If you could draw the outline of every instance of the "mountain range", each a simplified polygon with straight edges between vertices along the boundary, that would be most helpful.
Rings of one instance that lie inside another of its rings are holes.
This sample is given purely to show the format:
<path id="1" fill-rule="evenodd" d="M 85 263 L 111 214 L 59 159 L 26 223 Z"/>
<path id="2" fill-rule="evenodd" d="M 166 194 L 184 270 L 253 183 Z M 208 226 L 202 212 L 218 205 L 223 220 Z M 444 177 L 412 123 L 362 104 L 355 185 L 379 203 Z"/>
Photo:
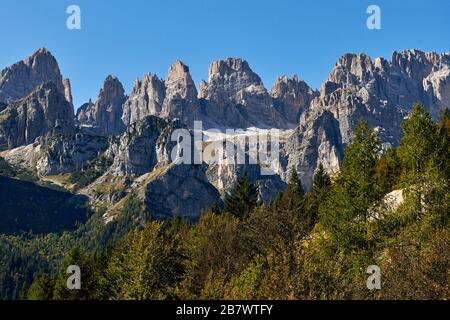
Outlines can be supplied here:
<path id="1" fill-rule="evenodd" d="M 153 218 L 167 218 L 178 216 L 194 219 L 215 203 L 220 203 L 223 195 L 244 171 L 248 172 L 250 179 L 258 183 L 261 201 L 268 201 L 275 198 L 277 192 L 284 189 L 290 170 L 296 170 L 306 190 L 310 190 L 313 176 L 320 162 L 330 175 L 336 174 L 341 164 L 345 146 L 351 142 L 353 130 L 361 120 L 365 120 L 377 133 L 385 148 L 398 145 L 401 137 L 400 125 L 415 103 L 422 103 L 436 119 L 444 108 L 450 106 L 450 53 L 423 52 L 418 50 L 394 52 L 390 61 L 383 58 L 372 59 L 365 54 L 345 54 L 340 57 L 319 90 L 315 90 L 296 76 L 280 76 L 270 91 L 266 89 L 261 79 L 250 67 L 247 61 L 236 58 L 215 61 L 209 66 L 208 79 L 197 88 L 189 72 L 189 67 L 180 61 L 173 62 L 164 80 L 149 72 L 135 82 L 132 90 L 128 95 L 117 77 L 107 76 L 96 100 L 87 102 L 74 111 L 70 81 L 62 76 L 56 60 L 48 50 L 41 48 L 27 58 L 1 71 L 0 76 L 0 155 L 11 166 L 32 172 L 42 180 L 50 181 L 74 193 L 88 196 L 92 205 L 106 205 L 105 221 L 110 221 L 123 203 L 132 195 L 138 198 Z M 169 139 L 175 129 L 193 129 L 194 121 L 202 121 L 203 129 L 254 128 L 262 129 L 275 128 L 282 130 L 280 162 L 272 168 L 277 174 L 270 176 L 261 176 L 259 165 L 232 165 L 218 164 L 178 165 L 170 162 L 169 155 L 175 144 Z"/>

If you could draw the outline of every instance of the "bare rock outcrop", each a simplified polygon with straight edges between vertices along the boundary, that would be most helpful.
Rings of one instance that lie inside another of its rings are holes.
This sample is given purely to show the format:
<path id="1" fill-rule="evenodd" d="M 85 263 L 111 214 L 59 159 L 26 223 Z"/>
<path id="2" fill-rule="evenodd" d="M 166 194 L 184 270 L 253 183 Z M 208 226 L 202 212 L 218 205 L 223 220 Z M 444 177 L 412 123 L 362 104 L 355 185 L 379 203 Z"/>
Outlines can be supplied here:
<path id="1" fill-rule="evenodd" d="M 375 129 L 384 147 L 398 144 L 401 138 L 401 123 L 415 103 L 421 103 L 429 110 L 433 117 L 437 118 L 440 112 L 450 102 L 449 77 L 449 54 L 424 53 L 418 50 L 408 50 L 398 53 L 394 51 L 391 62 L 381 58 L 372 59 L 364 54 L 345 54 L 338 61 L 319 91 L 320 95 L 312 100 L 308 111 L 302 114 L 299 126 L 293 134 L 285 152 L 289 161 L 288 168 L 295 167 L 308 190 L 313 174 L 319 162 L 322 162 L 329 174 L 337 171 L 343 156 L 342 150 L 352 141 L 353 131 L 360 121 L 365 120 L 370 127 Z"/>
<path id="2" fill-rule="evenodd" d="M 74 118 L 72 105 L 68 102 L 63 94 L 53 82 L 47 82 L 39 87 L 33 92 L 26 97 L 7 105 L 0 113 L 0 150 L 11 149 L 16 147 L 33 143 L 37 138 L 42 136 L 69 133 L 74 132 Z"/>
<path id="3" fill-rule="evenodd" d="M 195 120 L 200 120 L 200 106 L 197 97 L 197 90 L 189 72 L 189 68 L 177 59 L 172 65 L 169 70 L 168 74 L 164 81 L 165 85 L 165 97 L 161 113 L 161 117 L 172 119 L 178 118 L 179 119 L 190 127 L 192 128 Z"/>
<path id="4" fill-rule="evenodd" d="M 40 48 L 29 57 L 1 71 L 0 76 L 0 101 L 7 104 L 20 99 L 30 94 L 39 86 L 50 81 L 54 83 L 58 91 L 64 94 L 65 89 L 62 76 L 60 72 L 58 64 L 56 60 L 49 51 L 44 48 Z"/>
<path id="5" fill-rule="evenodd" d="M 199 165 L 171 164 L 152 173 L 146 178 L 143 194 L 143 200 L 146 210 L 150 213 L 152 218 L 163 219 L 168 219 L 176 217 L 198 220 L 201 214 L 210 208 L 215 203 L 220 204 L 221 201 L 219 192 L 209 182 L 206 176 L 206 165 Z"/>
<path id="6" fill-rule="evenodd" d="M 290 78 L 286 76 L 279 77 L 276 81 L 270 93 L 274 100 L 275 106 L 288 122 L 297 124 L 302 113 L 308 109 L 311 102 L 314 97 L 318 96 L 318 92 L 310 88 L 304 81 L 298 80 L 298 77 L 295 75 Z"/>
<path id="7" fill-rule="evenodd" d="M 125 91 L 120 81 L 116 77 L 108 76 L 105 80 L 102 88 L 100 91 L 95 104 L 90 101 L 89 103 L 82 106 L 77 113 L 77 119 L 80 127 L 93 134 L 106 136 L 111 135 L 116 135 L 121 133 L 125 130 L 125 126 L 122 122 L 122 117 L 123 105 L 126 100 Z"/>
<path id="8" fill-rule="evenodd" d="M 274 106 L 273 99 L 265 88 L 261 79 L 257 74 L 253 72 L 248 64 L 245 60 L 234 58 L 227 58 L 229 59 L 216 61 L 211 64 L 208 75 L 208 82 L 202 82 L 199 97 L 202 101 L 202 110 L 205 117 L 207 118 L 208 126 L 215 127 L 239 128 L 254 127 L 267 128 L 274 127 L 283 128 L 287 126 L 285 120 Z"/>
<path id="9" fill-rule="evenodd" d="M 182 128 L 187 128 L 178 120 L 169 120 L 160 118 L 153 116 L 149 116 L 141 120 L 130 125 L 127 130 L 110 145 L 105 156 L 115 160 L 107 173 L 118 176 L 140 176 L 150 172 L 160 163 L 166 164 L 171 162 L 170 153 L 176 142 L 171 142 L 171 135 L 174 130 Z"/>
<path id="10" fill-rule="evenodd" d="M 127 126 L 144 118 L 147 116 L 158 116 L 161 114 L 166 92 L 164 81 L 160 79 L 155 75 L 151 74 L 146 74 L 142 80 L 136 80 L 130 96 L 124 104 L 122 118 L 123 123 Z"/>

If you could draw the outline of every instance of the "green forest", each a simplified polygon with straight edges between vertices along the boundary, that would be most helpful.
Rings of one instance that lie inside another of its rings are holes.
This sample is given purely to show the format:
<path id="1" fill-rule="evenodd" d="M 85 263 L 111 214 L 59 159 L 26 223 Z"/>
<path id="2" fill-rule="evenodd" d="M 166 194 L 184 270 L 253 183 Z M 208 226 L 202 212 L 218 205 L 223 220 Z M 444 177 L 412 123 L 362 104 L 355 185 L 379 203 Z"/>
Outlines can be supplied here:
<path id="1" fill-rule="evenodd" d="M 175 218 L 169 221 L 152 221 L 135 197 L 129 197 L 118 218 L 106 225 L 102 221 L 103 207 L 88 213 L 88 220 L 67 231 L 36 234 L 29 232 L 0 235 L 0 298 L 41 300 L 102 299 L 112 300 L 131 299 L 379 299 L 450 299 L 450 156 L 450 115 L 448 110 L 443 112 L 439 121 L 434 121 L 422 106 L 416 105 L 410 115 L 402 124 L 403 135 L 399 147 L 383 150 L 375 132 L 363 121 L 353 133 L 353 142 L 346 147 L 344 159 L 340 172 L 330 177 L 320 165 L 314 177 L 312 190 L 305 194 L 298 176 L 292 170 L 287 188 L 268 204 L 258 203 L 258 190 L 245 173 L 225 197 L 223 206 L 215 205 L 195 223 Z M 81 290 L 69 290 L 66 286 L 68 265 L 78 265 L 81 270 Z M 372 265 L 380 266 L 381 274 L 381 289 L 369 290 L 367 286 L 367 268 Z M 386 195 L 396 190 L 401 191 L 403 201 L 393 208 L 387 204 Z"/>

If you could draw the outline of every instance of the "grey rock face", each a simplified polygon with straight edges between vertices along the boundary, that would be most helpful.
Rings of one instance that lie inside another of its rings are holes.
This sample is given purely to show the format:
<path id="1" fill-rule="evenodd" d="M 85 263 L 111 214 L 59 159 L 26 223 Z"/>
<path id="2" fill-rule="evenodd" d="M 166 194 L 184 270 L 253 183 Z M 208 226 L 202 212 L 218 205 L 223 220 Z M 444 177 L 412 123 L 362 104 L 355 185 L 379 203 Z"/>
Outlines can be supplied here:
<path id="1" fill-rule="evenodd" d="M 315 114 L 302 116 L 301 123 L 291 135 L 283 149 L 283 156 L 287 161 L 281 163 L 287 163 L 284 172 L 283 180 L 287 181 L 290 175 L 291 170 L 296 170 L 305 190 L 310 190 L 315 171 L 319 164 L 322 163 L 327 172 L 331 175 L 339 171 L 339 165 L 343 158 L 343 144 L 338 121 L 330 111 L 325 110 Z"/>
<path id="2" fill-rule="evenodd" d="M 202 98 L 209 99 L 220 104 L 225 104 L 231 100 L 234 103 L 240 103 L 238 93 L 244 89 L 254 86 L 255 92 L 259 91 L 263 93 L 265 90 L 261 78 L 255 73 L 251 69 L 245 60 L 233 58 L 229 58 L 225 60 L 219 60 L 212 63 L 209 69 L 208 76 L 208 81 L 202 89 L 199 95 Z"/>
<path id="3" fill-rule="evenodd" d="M 145 195 L 142 199 L 155 217 L 167 217 L 175 215 L 196 216 L 217 198 L 217 190 L 224 194 L 243 172 L 245 166 L 209 165 L 210 167 L 172 164 L 170 156 L 175 144 L 170 138 L 174 130 L 192 128 L 194 120 L 203 120 L 203 128 L 241 128 L 250 127 L 287 129 L 298 126 L 281 147 L 282 156 L 280 164 L 275 164 L 277 176 L 261 176 L 259 166 L 250 167 L 250 179 L 260 185 L 260 200 L 269 201 L 283 188 L 291 170 L 297 170 L 306 190 L 310 189 L 313 175 L 320 162 L 330 174 L 336 173 L 342 160 L 344 147 L 351 142 L 354 129 L 361 120 L 367 121 L 370 127 L 375 128 L 385 146 L 398 144 L 401 137 L 400 125 L 414 103 L 421 102 L 435 118 L 445 106 L 450 106 L 450 55 L 409 50 L 393 54 L 391 62 L 382 58 L 372 59 L 364 54 L 345 54 L 337 62 L 318 93 L 296 77 L 279 77 L 269 94 L 265 88 L 261 79 L 244 60 L 232 58 L 211 63 L 207 82 L 203 81 L 198 92 L 185 64 L 177 60 L 170 68 L 167 76 L 163 81 L 151 73 L 136 81 L 130 96 L 126 97 L 122 86 L 116 78 L 108 77 L 95 103 L 90 102 L 82 106 L 77 113 L 77 120 L 82 129 L 82 134 L 74 134 L 71 83 L 62 80 L 56 61 L 44 48 L 29 58 L 3 71 L 0 76 L 0 150 L 27 145 L 13 150 L 5 159 L 15 161 L 23 160 L 43 174 L 56 174 L 68 172 L 100 155 L 108 159 L 105 179 L 147 179 L 144 184 Z M 109 137 L 93 137 L 87 133 Z"/>
<path id="4" fill-rule="evenodd" d="M 43 154 L 36 163 L 36 167 L 38 174 L 45 176 L 50 175 L 58 175 L 73 172 L 80 169 L 86 162 L 97 158 L 108 148 L 108 139 L 104 137 L 90 135 L 82 133 L 75 133 L 77 134 L 63 135 L 59 135 L 48 138 L 41 142 L 41 148 L 45 150 Z"/>
<path id="5" fill-rule="evenodd" d="M 295 75 L 290 78 L 286 76 L 279 77 L 276 81 L 270 93 L 274 100 L 275 106 L 288 122 L 293 123 L 298 123 L 301 114 L 308 109 L 312 99 L 318 96 L 318 92 L 313 90 L 303 81 L 299 81 L 297 76 Z"/>
<path id="6" fill-rule="evenodd" d="M 90 98 L 89 102 L 86 103 L 79 107 L 76 114 L 76 118 L 79 126 L 89 127 L 93 125 L 90 125 L 95 122 L 95 105 Z"/>
<path id="7" fill-rule="evenodd" d="M 437 83 L 443 83 L 448 76 L 449 62 L 449 54 L 438 55 L 432 52 L 425 53 L 417 50 L 407 50 L 400 53 L 394 52 L 390 63 L 382 58 L 373 60 L 364 54 L 347 54 L 341 57 L 331 72 L 327 80 L 321 89 L 321 100 L 329 104 L 335 102 L 326 100 L 327 96 L 331 100 L 336 97 L 331 96 L 334 92 L 341 91 L 343 95 L 359 98 L 373 113 L 383 108 L 393 108 L 405 111 L 409 111 L 415 103 L 420 102 L 432 111 L 433 116 L 438 116 L 436 109 L 442 109 L 443 105 L 436 105 L 440 101 L 445 100 L 447 95 L 445 88 Z"/>
<path id="8" fill-rule="evenodd" d="M 109 75 L 105 80 L 102 88 L 95 103 L 90 102 L 82 106 L 77 114 L 78 123 L 81 127 L 94 134 L 107 136 L 108 135 L 116 135 L 122 133 L 125 128 L 121 118 L 122 116 L 122 107 L 126 99 L 123 86 L 117 78 Z"/>
<path id="9" fill-rule="evenodd" d="M 152 218 L 156 218 L 169 219 L 173 217 L 179 217 L 197 220 L 202 213 L 210 208 L 215 202 L 220 204 L 220 194 L 208 181 L 205 174 L 206 168 L 204 165 L 181 165 L 171 165 L 160 174 L 155 174 L 145 186 L 145 190 L 144 201 L 146 209 L 151 214 Z"/>
<path id="10" fill-rule="evenodd" d="M 435 118 L 450 99 L 448 86 L 449 72 L 449 54 L 426 53 L 416 50 L 408 50 L 400 53 L 394 52 L 391 63 L 379 57 L 374 60 L 364 54 L 346 54 L 339 59 L 320 91 L 320 95 L 311 101 L 310 110 L 301 116 L 300 123 L 285 151 L 289 159 L 289 166 L 296 167 L 307 189 L 310 185 L 313 173 L 319 161 L 323 163 L 329 173 L 338 171 L 338 163 L 343 157 L 342 150 L 352 139 L 353 130 L 361 120 L 367 121 L 368 125 L 376 130 L 381 141 L 386 145 L 397 145 L 401 138 L 401 123 L 414 104 L 418 102 L 423 104 Z"/>
<path id="11" fill-rule="evenodd" d="M 54 83 L 48 82 L 38 87 L 36 90 L 26 97 L 8 105 L 0 112 L 0 150 L 11 149 L 23 145 L 33 143 L 39 136 L 69 133 L 74 132 L 74 118 L 72 105 L 66 100 L 64 96 Z"/>
<path id="12" fill-rule="evenodd" d="M 50 52 L 43 48 L 41 48 L 24 60 L 17 63 L 1 71 L 0 76 L 0 102 L 6 103 L 8 104 L 14 101 L 22 98 L 28 95 L 35 90 L 38 86 L 50 81 L 54 83 L 58 91 L 64 94 L 65 90 L 61 74 L 56 59 L 52 56 Z"/>
<path id="13" fill-rule="evenodd" d="M 189 72 L 189 68 L 180 61 L 175 61 L 170 68 L 167 76 L 165 80 L 166 93 L 161 114 L 162 117 L 172 119 L 177 118 L 188 125 L 188 126 L 192 128 L 195 120 L 200 120 L 200 106 L 197 97 L 197 90 Z"/>
<path id="14" fill-rule="evenodd" d="M 213 62 L 209 69 L 208 82 L 202 82 L 201 88 L 199 96 L 203 101 L 203 111 L 205 116 L 210 119 L 211 127 L 215 126 L 233 128 L 241 128 L 253 126 L 265 128 L 268 127 L 277 127 L 282 128 L 286 127 L 286 122 L 273 105 L 273 100 L 265 88 L 260 77 L 251 70 L 247 62 L 241 59 L 229 58 L 228 59 Z"/>
<path id="15" fill-rule="evenodd" d="M 64 79 L 63 81 L 64 91 L 64 95 L 66 99 L 69 103 L 73 104 L 73 99 L 72 95 L 71 84 L 69 79 Z"/>
<path id="16" fill-rule="evenodd" d="M 179 119 L 192 128 L 195 120 L 200 120 L 200 105 L 197 96 L 197 90 L 189 72 L 189 68 L 180 61 L 177 60 L 172 64 L 164 81 L 159 79 L 156 75 L 148 74 L 141 80 L 136 80 L 132 93 L 124 105 L 122 118 L 124 125 L 129 125 L 150 115 L 158 116 L 163 118 L 172 119 Z"/>
<path id="17" fill-rule="evenodd" d="M 163 81 L 159 79 L 156 75 L 146 74 L 142 80 L 136 80 L 130 96 L 124 104 L 123 109 L 122 121 L 127 126 L 146 117 L 151 115 L 158 116 L 161 114 L 162 108 L 164 102 L 166 89 Z"/>
<path id="18" fill-rule="evenodd" d="M 261 175 L 261 166 L 252 164 L 240 165 L 213 164 L 208 167 L 206 174 L 209 182 L 224 195 L 231 190 L 231 189 L 241 176 L 246 172 L 250 182 L 258 184 L 259 196 L 259 201 L 266 203 L 275 199 L 278 193 L 282 191 L 286 188 L 286 184 L 279 175 Z"/>
<path id="19" fill-rule="evenodd" d="M 142 120 L 132 124 L 118 139 L 116 142 L 111 144 L 107 152 L 108 157 L 114 158 L 113 164 L 109 170 L 110 174 L 121 176 L 140 176 L 152 171 L 159 162 L 169 163 L 170 151 L 172 147 L 172 143 L 170 139 L 173 130 L 184 127 L 179 121 L 173 121 L 167 120 L 153 116 L 148 116 Z"/>

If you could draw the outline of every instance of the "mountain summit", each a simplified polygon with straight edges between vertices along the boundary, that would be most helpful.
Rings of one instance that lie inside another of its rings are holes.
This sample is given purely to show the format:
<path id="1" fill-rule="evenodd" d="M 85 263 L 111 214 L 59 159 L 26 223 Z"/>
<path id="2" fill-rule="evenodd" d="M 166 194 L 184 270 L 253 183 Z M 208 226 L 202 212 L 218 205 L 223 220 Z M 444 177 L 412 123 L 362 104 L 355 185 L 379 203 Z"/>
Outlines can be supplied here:
<path id="1" fill-rule="evenodd" d="M 311 188 L 312 178 L 320 163 L 330 175 L 340 170 L 344 149 L 352 140 L 353 132 L 360 120 L 365 120 L 377 133 L 385 148 L 397 145 L 401 138 L 401 123 L 416 102 L 423 104 L 435 118 L 450 102 L 450 54 L 408 50 L 393 53 L 391 61 L 381 58 L 373 59 L 363 53 L 358 54 L 348 53 L 341 56 L 318 92 L 296 76 L 279 76 L 269 93 L 260 78 L 244 59 L 232 58 L 215 61 L 210 65 L 207 81 L 202 81 L 198 91 L 191 77 L 189 67 L 177 60 L 170 67 L 164 80 L 149 72 L 136 81 L 128 97 L 120 81 L 114 75 L 106 78 L 95 102 L 90 101 L 79 108 L 74 122 L 70 83 L 67 79 L 64 82 L 55 59 L 46 49 L 40 49 L 31 56 L 2 71 L 0 78 L 0 147 L 7 161 L 27 167 L 41 175 L 58 174 L 72 174 L 81 168 L 89 172 L 89 179 L 83 180 L 87 185 L 86 193 L 96 196 L 97 188 L 105 184 L 117 184 L 117 179 L 131 179 L 136 181 L 129 189 L 140 194 L 144 203 L 149 196 L 143 191 L 150 179 L 169 195 L 173 191 L 164 183 L 181 184 L 188 169 L 169 169 L 168 158 L 172 133 L 179 128 L 192 129 L 194 121 L 201 120 L 204 128 L 230 129 L 255 127 L 260 129 L 277 128 L 283 131 L 280 162 L 272 168 L 277 174 L 275 178 L 262 181 L 260 176 L 254 175 L 254 179 L 261 182 L 261 199 L 270 200 L 269 194 L 275 195 L 288 179 L 288 172 L 296 170 L 306 190 Z M 209 190 L 208 182 L 220 192 L 225 192 L 244 170 L 238 166 L 196 166 L 197 173 L 188 177 L 201 180 L 202 190 Z M 119 192 L 111 194 L 108 200 L 114 203 L 125 195 Z M 215 197 L 209 197 L 205 203 L 198 206 L 204 208 Z M 177 192 L 187 192 L 182 185 Z M 194 210 L 188 215 L 196 216 Z M 183 198 L 181 193 L 176 198 Z"/>

